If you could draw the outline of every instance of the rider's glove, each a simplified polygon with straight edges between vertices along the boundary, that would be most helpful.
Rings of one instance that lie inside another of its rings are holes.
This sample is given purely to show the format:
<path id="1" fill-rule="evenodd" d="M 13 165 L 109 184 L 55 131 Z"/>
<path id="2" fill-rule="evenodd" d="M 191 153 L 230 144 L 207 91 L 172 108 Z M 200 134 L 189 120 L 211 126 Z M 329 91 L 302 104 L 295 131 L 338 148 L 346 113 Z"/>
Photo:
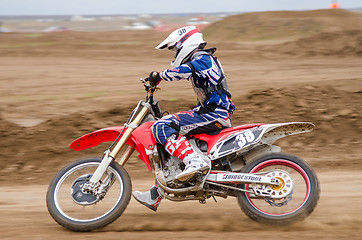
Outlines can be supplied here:
<path id="1" fill-rule="evenodd" d="M 151 87 L 155 87 L 160 83 L 162 79 L 160 77 L 159 73 L 155 71 L 151 72 L 148 78 L 145 79 L 148 80 L 151 86 Z"/>

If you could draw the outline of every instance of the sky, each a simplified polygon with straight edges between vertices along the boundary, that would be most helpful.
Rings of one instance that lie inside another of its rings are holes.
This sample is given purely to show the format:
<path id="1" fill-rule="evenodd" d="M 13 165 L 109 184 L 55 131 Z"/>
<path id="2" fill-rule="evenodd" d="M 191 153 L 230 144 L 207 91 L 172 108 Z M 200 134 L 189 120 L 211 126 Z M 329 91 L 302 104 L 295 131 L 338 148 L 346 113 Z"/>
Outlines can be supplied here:
<path id="1" fill-rule="evenodd" d="M 92 15 L 129 14 L 180 13 L 201 13 L 224 12 L 241 12 L 264 11 L 289 10 L 311 10 L 316 9 L 327 8 L 332 0 L 216 0 L 180 0 L 176 1 L 170 0 L 0 0 L 0 15 Z M 362 0 L 338 0 L 342 8 L 355 8 L 362 7 Z"/>

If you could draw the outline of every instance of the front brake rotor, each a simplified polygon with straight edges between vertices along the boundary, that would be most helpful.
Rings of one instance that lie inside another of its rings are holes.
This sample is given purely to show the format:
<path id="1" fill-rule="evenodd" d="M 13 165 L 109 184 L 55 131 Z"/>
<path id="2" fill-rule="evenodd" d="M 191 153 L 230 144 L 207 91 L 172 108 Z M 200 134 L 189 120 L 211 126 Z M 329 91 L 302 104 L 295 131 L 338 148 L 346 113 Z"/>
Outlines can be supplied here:
<path id="1" fill-rule="evenodd" d="M 90 191 L 88 189 L 88 191 L 84 189 L 84 185 L 89 182 L 89 181 L 92 176 L 92 174 L 87 174 L 79 177 L 73 182 L 70 193 L 73 200 L 75 202 L 80 205 L 91 205 L 99 201 L 99 197 L 94 194 Z"/>

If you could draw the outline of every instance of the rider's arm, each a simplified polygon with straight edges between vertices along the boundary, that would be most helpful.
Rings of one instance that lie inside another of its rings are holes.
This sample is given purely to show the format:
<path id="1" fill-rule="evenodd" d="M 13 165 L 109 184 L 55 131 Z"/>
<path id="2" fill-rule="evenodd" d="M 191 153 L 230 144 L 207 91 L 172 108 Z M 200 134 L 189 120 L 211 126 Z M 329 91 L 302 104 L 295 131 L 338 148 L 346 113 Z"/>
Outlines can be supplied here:
<path id="1" fill-rule="evenodd" d="M 179 66 L 179 67 L 171 69 L 167 69 L 163 71 L 159 74 L 162 79 L 168 81 L 177 81 L 183 79 L 188 79 L 191 77 L 192 73 L 191 69 L 188 65 L 184 64 L 183 64 Z"/>
<path id="2" fill-rule="evenodd" d="M 213 61 L 209 55 L 202 55 L 197 57 L 190 62 L 192 64 L 196 71 L 196 75 L 200 76 L 198 77 L 206 78 L 210 79 L 211 83 L 212 84 L 216 84 L 221 72 Z M 192 75 L 192 71 L 188 64 L 183 64 L 178 67 L 173 69 L 167 69 L 162 72 L 160 72 L 160 76 L 163 80 L 170 81 L 185 79 L 189 80 Z"/>

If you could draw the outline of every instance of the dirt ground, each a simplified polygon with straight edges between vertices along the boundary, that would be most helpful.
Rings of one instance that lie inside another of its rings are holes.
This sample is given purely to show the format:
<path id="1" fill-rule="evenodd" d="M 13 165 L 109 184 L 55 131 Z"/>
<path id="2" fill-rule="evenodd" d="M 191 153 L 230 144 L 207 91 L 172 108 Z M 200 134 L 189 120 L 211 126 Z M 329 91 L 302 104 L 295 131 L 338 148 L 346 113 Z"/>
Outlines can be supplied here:
<path id="1" fill-rule="evenodd" d="M 0 34 L 0 212 L 0 239 L 66 239 L 70 238 L 85 239 L 92 237 L 110 239 L 158 239 L 164 237 L 171 239 L 198 239 L 206 237 L 212 239 L 239 238 L 258 239 L 262 238 L 277 239 L 284 237 L 291 239 L 360 239 L 362 220 L 362 188 L 359 184 L 362 180 L 362 136 L 361 113 L 362 91 L 362 31 L 353 29 L 328 29 L 328 31 L 312 32 L 292 40 L 286 37 L 254 41 L 222 38 L 209 33 L 208 45 L 218 47 L 216 55 L 222 62 L 237 109 L 233 116 L 233 125 L 261 122 L 268 123 L 295 121 L 311 121 L 317 126 L 312 133 L 287 138 L 277 143 L 285 151 L 297 155 L 306 160 L 315 168 L 321 184 L 321 199 L 315 211 L 304 221 L 288 227 L 272 227 L 257 224 L 248 219 L 240 210 L 235 199 L 218 199 L 218 203 L 209 200 L 205 206 L 195 202 L 174 203 L 165 200 L 155 214 L 132 199 L 123 216 L 106 228 L 90 233 L 75 233 L 67 231 L 54 222 L 47 212 L 45 204 L 45 193 L 52 176 L 64 165 L 80 157 L 101 155 L 108 144 L 80 152 L 74 152 L 67 148 L 75 138 L 100 128 L 123 124 L 132 109 L 146 95 L 138 78 L 145 77 L 153 70 L 162 70 L 168 67 L 172 57 L 168 52 L 153 49 L 168 34 L 149 31 L 129 32 L 78 33 L 74 32 L 46 34 Z M 188 81 L 167 83 L 163 81 L 157 96 L 163 109 L 172 112 L 193 108 L 194 97 Z M 131 176 L 134 190 L 146 190 L 152 183 L 152 173 L 148 172 L 144 164 L 134 156 L 125 167 Z M 343 16 L 346 24 L 350 21 L 356 22 L 354 15 Z"/>

